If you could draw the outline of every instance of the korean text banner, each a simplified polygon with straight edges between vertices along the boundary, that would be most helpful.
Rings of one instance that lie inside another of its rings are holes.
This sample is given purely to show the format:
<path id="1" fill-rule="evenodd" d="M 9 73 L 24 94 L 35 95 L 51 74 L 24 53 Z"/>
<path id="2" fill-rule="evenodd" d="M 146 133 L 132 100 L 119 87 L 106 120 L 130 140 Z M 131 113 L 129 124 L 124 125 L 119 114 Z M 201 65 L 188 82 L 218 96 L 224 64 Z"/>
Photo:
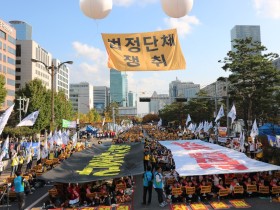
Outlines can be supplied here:
<path id="1" fill-rule="evenodd" d="M 101 34 L 108 54 L 108 68 L 115 69 L 121 71 L 149 71 L 172 70 L 182 70 L 186 69 L 186 63 L 183 55 L 181 49 L 176 29 L 169 30 L 153 32 L 142 33 L 122 34 Z"/>
<path id="2" fill-rule="evenodd" d="M 213 174 L 246 173 L 263 171 L 267 171 L 280 170 L 280 166 L 278 166 L 266 163 L 249 158 L 243 153 L 223 147 L 218 145 L 205 142 L 198 140 L 180 140 L 178 141 L 160 141 L 160 145 L 161 144 L 171 150 L 176 166 L 176 170 L 180 176 L 209 175 Z"/>
<path id="3" fill-rule="evenodd" d="M 53 169 L 43 174 L 40 179 L 46 180 L 54 182 L 69 183 L 82 183 L 116 178 L 131 175 L 138 175 L 143 173 L 143 147 L 141 143 L 133 143 L 128 145 L 122 144 L 114 145 L 105 143 L 96 145 L 81 152 L 76 152 L 69 158 L 65 160 L 59 165 Z"/>

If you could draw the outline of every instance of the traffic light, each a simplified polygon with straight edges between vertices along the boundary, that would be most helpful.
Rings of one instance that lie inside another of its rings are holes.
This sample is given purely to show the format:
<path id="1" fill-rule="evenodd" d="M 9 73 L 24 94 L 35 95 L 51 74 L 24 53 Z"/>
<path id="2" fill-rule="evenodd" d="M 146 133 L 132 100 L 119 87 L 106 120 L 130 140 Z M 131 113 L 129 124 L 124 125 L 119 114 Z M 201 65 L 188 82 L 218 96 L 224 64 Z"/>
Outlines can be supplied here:
<path id="1" fill-rule="evenodd" d="M 140 97 L 139 100 L 139 102 L 150 102 L 151 100 L 151 98 L 149 97 Z"/>
<path id="2" fill-rule="evenodd" d="M 189 100 L 186 98 L 176 98 L 176 100 L 175 98 L 176 102 L 187 102 Z"/>
<path id="3" fill-rule="evenodd" d="M 76 130 L 79 131 L 80 127 L 79 128 L 79 124 L 76 124 Z"/>

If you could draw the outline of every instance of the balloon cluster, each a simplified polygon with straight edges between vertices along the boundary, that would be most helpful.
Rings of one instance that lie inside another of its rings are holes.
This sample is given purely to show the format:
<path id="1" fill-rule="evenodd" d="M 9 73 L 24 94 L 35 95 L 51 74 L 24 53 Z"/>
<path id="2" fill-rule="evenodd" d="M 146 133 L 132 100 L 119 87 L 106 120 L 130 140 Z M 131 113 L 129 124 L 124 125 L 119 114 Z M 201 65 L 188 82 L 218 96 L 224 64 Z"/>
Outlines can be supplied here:
<path id="1" fill-rule="evenodd" d="M 85 15 L 91 18 L 96 19 L 102 19 L 106 17 L 111 11 L 112 10 L 113 0 L 80 0 L 80 7 L 84 14 Z M 188 14 L 191 10 L 193 6 L 193 0 L 161 0 L 161 2 L 162 8 L 167 15 L 174 18 L 179 18 L 184 16 Z"/>

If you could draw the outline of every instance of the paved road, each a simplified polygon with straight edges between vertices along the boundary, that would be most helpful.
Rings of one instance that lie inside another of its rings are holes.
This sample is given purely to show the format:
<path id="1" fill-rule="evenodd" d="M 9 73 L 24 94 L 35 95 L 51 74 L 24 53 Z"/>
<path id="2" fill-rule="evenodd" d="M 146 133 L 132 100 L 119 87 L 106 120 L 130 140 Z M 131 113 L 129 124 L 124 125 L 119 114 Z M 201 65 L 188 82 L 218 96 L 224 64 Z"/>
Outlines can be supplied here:
<path id="1" fill-rule="evenodd" d="M 140 175 L 135 177 L 134 195 L 133 196 L 132 209 L 136 210 L 147 209 L 162 209 L 164 210 L 171 209 L 171 204 L 163 208 L 159 206 L 157 199 L 157 194 L 153 189 L 152 200 L 150 205 L 141 205 L 142 199 L 142 179 Z M 46 186 L 37 189 L 33 194 L 26 197 L 26 203 L 25 208 L 37 207 L 41 207 L 47 199 L 48 195 L 47 193 L 51 186 Z M 280 210 L 280 203 L 274 202 L 270 202 L 270 198 L 262 198 L 256 197 L 254 198 L 246 198 L 245 201 L 252 207 L 248 209 L 261 210 L 265 209 L 270 210 Z M 5 206 L 1 206 L 0 209 L 4 209 L 17 210 L 17 205 L 16 201 L 12 201 L 10 207 Z M 227 200 L 223 200 L 226 204 L 230 206 L 230 209 L 238 209 L 238 208 L 233 207 L 230 203 L 228 199 Z M 208 202 L 203 202 L 208 208 L 209 210 L 213 209 Z M 104 144 L 110 142 L 110 139 L 101 140 Z M 98 144 L 96 140 L 93 140 L 92 143 L 94 144 Z M 187 209 L 191 209 L 189 205 L 187 205 Z M 239 208 L 240 210 L 244 208 Z M 5 172 L 8 173 L 10 172 Z"/>

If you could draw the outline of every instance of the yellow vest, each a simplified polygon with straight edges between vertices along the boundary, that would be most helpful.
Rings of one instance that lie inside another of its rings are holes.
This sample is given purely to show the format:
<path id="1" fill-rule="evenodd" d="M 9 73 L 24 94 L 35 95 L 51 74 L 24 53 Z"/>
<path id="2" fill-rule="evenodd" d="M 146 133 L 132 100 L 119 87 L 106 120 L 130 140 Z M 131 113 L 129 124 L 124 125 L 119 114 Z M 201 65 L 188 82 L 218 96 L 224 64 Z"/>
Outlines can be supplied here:
<path id="1" fill-rule="evenodd" d="M 23 164 L 24 160 L 24 159 L 21 155 L 19 158 L 19 164 Z"/>
<path id="2" fill-rule="evenodd" d="M 12 158 L 11 166 L 14 166 L 18 165 L 18 157 L 13 157 L 15 158 Z"/>
<path id="3" fill-rule="evenodd" d="M 49 160 L 50 160 L 54 159 L 54 152 L 50 152 L 49 156 Z"/>

